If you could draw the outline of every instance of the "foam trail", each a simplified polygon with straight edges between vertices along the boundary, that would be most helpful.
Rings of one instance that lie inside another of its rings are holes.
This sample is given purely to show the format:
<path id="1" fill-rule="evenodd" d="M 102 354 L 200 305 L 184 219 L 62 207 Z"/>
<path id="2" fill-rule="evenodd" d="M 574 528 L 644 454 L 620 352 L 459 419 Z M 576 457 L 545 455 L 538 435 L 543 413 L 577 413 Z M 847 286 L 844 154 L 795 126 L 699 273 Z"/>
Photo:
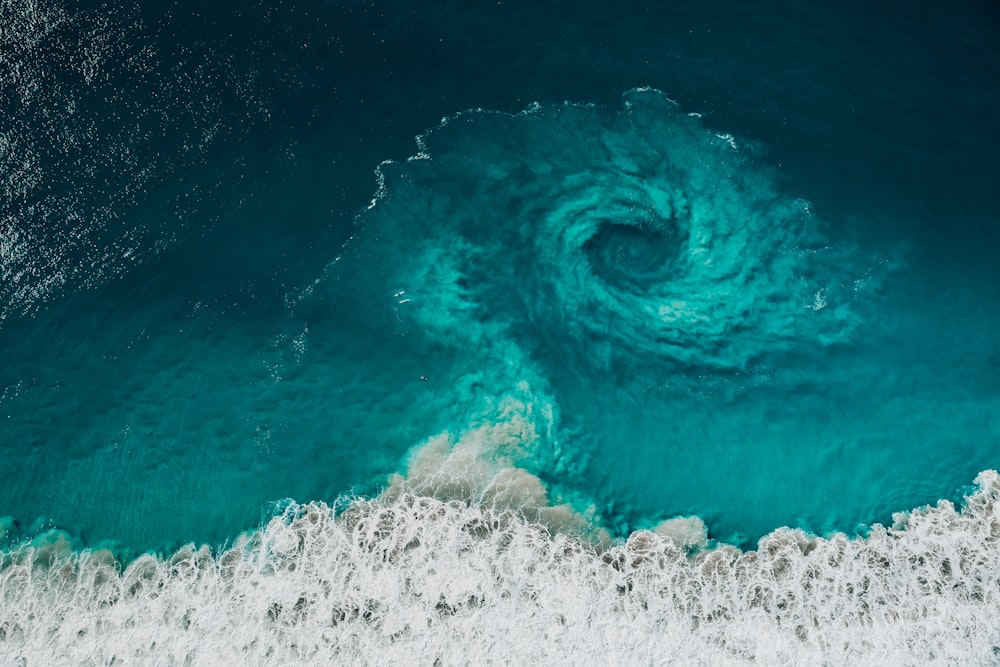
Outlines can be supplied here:
<path id="1" fill-rule="evenodd" d="M 410 495 L 352 503 L 339 513 L 320 503 L 294 505 L 220 554 L 188 546 L 167 559 L 147 555 L 120 569 L 104 552 L 72 552 L 59 540 L 6 554 L 0 576 L 0 653 L 6 663 L 83 664 L 140 661 L 193 664 L 248 663 L 364 664 L 411 661 L 473 664 L 547 661 L 628 664 L 675 662 L 694 664 L 995 664 L 1000 645 L 1000 479 L 992 470 L 977 477 L 978 488 L 959 511 L 948 502 L 898 515 L 893 528 L 875 526 L 867 538 L 818 538 L 783 528 L 763 538 L 755 552 L 725 547 L 688 554 L 674 542 L 650 532 L 634 532 L 625 544 L 602 549 L 549 531 L 513 512 Z"/>
<path id="2" fill-rule="evenodd" d="M 541 407 L 527 383 L 521 383 L 518 394 L 504 397 L 492 412 L 489 420 L 457 436 L 449 432 L 442 433 L 413 448 L 405 474 L 393 474 L 382 498 L 394 500 L 406 495 L 429 497 L 448 502 L 455 501 L 486 508 L 496 512 L 512 511 L 555 532 L 564 532 L 598 543 L 610 543 L 610 534 L 600 526 L 595 507 L 579 497 L 561 498 L 561 504 L 553 506 L 549 490 L 539 477 L 527 469 L 537 470 L 544 459 L 554 422 L 553 411 Z M 582 514 L 574 508 L 583 506 Z"/>

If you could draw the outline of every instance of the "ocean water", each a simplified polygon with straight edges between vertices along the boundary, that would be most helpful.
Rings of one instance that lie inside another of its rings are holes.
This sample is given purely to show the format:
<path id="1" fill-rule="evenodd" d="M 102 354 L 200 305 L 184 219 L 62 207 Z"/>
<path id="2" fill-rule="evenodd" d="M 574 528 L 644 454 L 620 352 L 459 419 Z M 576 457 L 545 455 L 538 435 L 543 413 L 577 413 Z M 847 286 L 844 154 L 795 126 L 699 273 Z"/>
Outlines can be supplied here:
<path id="1" fill-rule="evenodd" d="M 49 0 L 0 0 L 0 536 L 0 663 L 387 661 L 518 662 L 541 654 L 557 661 L 745 663 L 992 663 L 1000 652 L 1000 511 L 996 473 L 1000 451 L 1000 304 L 997 160 L 1000 155 L 1000 14 L 987 2 L 926 9 L 893 2 L 807 7 L 799 3 L 448 3 L 359 2 L 151 7 Z"/>

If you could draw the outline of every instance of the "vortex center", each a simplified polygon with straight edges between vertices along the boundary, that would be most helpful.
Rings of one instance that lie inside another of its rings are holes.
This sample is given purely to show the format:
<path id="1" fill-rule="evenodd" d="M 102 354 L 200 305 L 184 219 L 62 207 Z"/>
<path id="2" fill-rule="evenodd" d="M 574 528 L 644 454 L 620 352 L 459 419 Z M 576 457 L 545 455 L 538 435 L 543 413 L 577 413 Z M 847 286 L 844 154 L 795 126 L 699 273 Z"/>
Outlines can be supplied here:
<path id="1" fill-rule="evenodd" d="M 584 245 L 592 270 L 599 278 L 618 286 L 625 284 L 644 286 L 668 276 L 678 251 L 680 239 L 676 229 L 669 225 L 644 222 L 637 224 L 629 224 L 607 221 L 598 230 Z"/>

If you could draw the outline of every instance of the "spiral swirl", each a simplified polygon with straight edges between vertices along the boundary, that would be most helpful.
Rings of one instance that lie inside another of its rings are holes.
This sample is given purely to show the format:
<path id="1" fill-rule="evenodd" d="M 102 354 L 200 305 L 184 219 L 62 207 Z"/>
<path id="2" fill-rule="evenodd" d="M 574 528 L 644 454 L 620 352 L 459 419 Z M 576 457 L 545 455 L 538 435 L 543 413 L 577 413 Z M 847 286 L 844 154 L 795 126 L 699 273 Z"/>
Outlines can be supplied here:
<path id="1" fill-rule="evenodd" d="M 421 139 L 422 154 L 403 163 L 385 163 L 380 169 L 384 187 L 374 206 L 361 216 L 363 254 L 378 254 L 380 266 L 392 266 L 386 291 L 406 290 L 406 313 L 425 334 L 442 341 L 481 350 L 515 330 L 536 330 L 585 352 L 595 341 L 618 354 L 656 358 L 690 366 L 725 369 L 740 368 L 756 357 L 809 341 L 827 343 L 845 338 L 850 328 L 850 289 L 852 265 L 816 237 L 807 205 L 779 194 L 769 172 L 743 154 L 730 137 L 714 134 L 658 91 L 643 89 L 626 93 L 624 109 L 616 112 L 593 106 L 534 107 L 518 115 L 476 111 L 453 117 Z"/>

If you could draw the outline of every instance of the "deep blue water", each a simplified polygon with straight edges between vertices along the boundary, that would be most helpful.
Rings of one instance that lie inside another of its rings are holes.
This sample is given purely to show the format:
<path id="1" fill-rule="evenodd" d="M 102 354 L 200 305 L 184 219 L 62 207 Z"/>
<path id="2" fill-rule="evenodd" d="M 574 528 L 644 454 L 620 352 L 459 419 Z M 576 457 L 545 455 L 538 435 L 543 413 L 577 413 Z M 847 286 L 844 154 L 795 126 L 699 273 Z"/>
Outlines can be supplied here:
<path id="1" fill-rule="evenodd" d="M 138 551 L 192 541 L 220 542 L 257 523 L 273 501 L 376 492 L 424 438 L 490 421 L 504 396 L 555 408 L 555 431 L 515 463 L 542 477 L 551 494 L 594 509 L 618 534 L 678 514 L 699 514 L 717 538 L 749 542 L 781 524 L 844 531 L 956 493 L 982 469 L 998 466 L 1000 388 L 997 159 L 1000 155 L 1000 17 L 989 2 L 918 8 L 899 2 L 810 5 L 795 3 L 424 3 L 340 2 L 289 7 L 175 4 L 165 8 L 66 4 L 64 17 L 30 49 L 18 4 L 4 4 L 0 61 L 22 67 L 2 84 L 3 187 L 0 212 L 3 319 L 0 323 L 0 513 L 16 517 L 24 534 L 55 525 L 90 543 L 112 539 Z M 732 271 L 698 273 L 678 259 L 698 230 L 720 234 L 717 260 Z M 645 312 L 686 289 L 707 319 L 654 327 Z M 404 162 L 419 150 L 413 139 L 466 108 L 505 112 L 465 114 L 429 135 L 429 161 Z M 387 195 L 371 210 L 376 166 L 386 158 Z M 92 79 L 80 64 L 90 52 L 101 55 Z M 821 290 L 831 304 L 815 313 L 807 307 Z M 655 202 L 656 192 L 670 192 L 674 215 Z M 677 102 L 675 110 L 659 93 L 623 94 L 646 85 Z M 738 182 L 732 201 L 713 183 Z M 645 189 L 650 200 L 630 208 L 630 196 Z"/>

